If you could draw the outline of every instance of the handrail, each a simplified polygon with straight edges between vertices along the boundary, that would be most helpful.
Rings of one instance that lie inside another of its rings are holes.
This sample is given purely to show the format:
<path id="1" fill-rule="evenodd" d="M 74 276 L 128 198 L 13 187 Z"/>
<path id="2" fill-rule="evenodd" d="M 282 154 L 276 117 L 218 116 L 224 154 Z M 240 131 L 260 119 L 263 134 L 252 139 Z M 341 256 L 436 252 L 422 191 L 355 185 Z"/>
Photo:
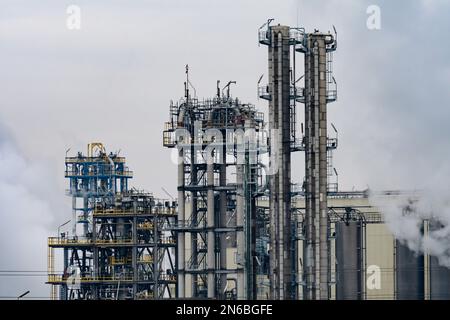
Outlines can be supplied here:
<path id="1" fill-rule="evenodd" d="M 112 281 L 129 282 L 135 282 L 133 276 L 114 275 L 116 276 L 83 276 L 79 277 L 80 282 L 99 282 L 103 281 L 108 282 Z M 57 274 L 48 274 L 48 282 L 51 283 L 57 282 L 61 282 L 65 281 L 69 279 L 69 275 Z M 172 274 L 160 273 L 157 281 L 176 281 L 176 275 Z M 145 281 L 148 279 L 138 279 L 135 281 Z"/>
<path id="2" fill-rule="evenodd" d="M 133 238 L 111 239 L 98 239 L 94 242 L 92 238 L 68 238 L 52 237 L 48 237 L 48 246 L 67 245 L 84 245 L 107 244 L 133 244 Z M 158 237 L 156 244 L 175 244 L 176 242 L 174 237 L 170 236 L 164 236 L 159 238 Z M 142 242 L 138 240 L 137 244 L 152 244 L 155 242 Z"/>
<path id="3" fill-rule="evenodd" d="M 76 163 L 95 162 L 106 162 L 105 158 L 99 157 L 90 157 L 84 156 L 80 157 L 76 156 L 72 156 L 70 157 L 66 157 L 65 160 L 66 163 Z M 125 163 L 126 159 L 125 157 L 115 157 L 111 159 L 115 162 L 113 163 Z"/>
<path id="4" fill-rule="evenodd" d="M 94 210 L 93 214 L 96 215 L 113 215 L 136 214 L 153 214 L 168 215 L 172 215 L 176 214 L 176 211 L 174 207 L 167 208 L 165 207 L 155 207 L 139 209 L 135 211 L 134 208 L 102 208 L 96 207 Z"/>
<path id="5" fill-rule="evenodd" d="M 80 172 L 76 170 L 65 170 L 65 176 L 93 176 L 91 177 L 100 176 L 107 176 L 111 175 L 115 176 L 132 177 L 133 175 L 133 171 L 129 170 L 110 171 L 100 172 L 90 172 L 86 173 Z"/>

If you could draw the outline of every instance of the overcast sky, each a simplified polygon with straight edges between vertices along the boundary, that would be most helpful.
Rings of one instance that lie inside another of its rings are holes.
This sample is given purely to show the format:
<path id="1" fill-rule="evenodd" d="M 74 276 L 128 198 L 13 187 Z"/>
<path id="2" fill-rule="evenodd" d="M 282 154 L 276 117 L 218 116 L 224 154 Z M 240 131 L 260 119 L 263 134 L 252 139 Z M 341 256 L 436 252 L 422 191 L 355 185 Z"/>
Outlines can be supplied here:
<path id="1" fill-rule="evenodd" d="M 57 226 L 70 218 L 70 203 L 63 194 L 67 184 L 63 175 L 65 150 L 85 151 L 87 143 L 101 140 L 111 152 L 121 150 L 135 174 L 133 185 L 164 196 L 161 186 L 176 194 L 176 168 L 170 161 L 170 151 L 162 147 L 162 127 L 167 118 L 170 99 L 176 100 L 183 95 L 184 65 L 190 64 L 191 79 L 200 97 L 214 96 L 216 81 L 238 81 L 231 94 L 253 104 L 262 110 L 267 110 L 267 103 L 256 98 L 256 84 L 261 74 L 267 74 L 267 48 L 257 44 L 257 29 L 270 17 L 278 23 L 328 31 L 335 25 L 340 36 L 334 67 L 339 89 L 339 101 L 329 106 L 329 119 L 339 130 L 340 145 L 333 161 L 339 173 L 341 189 L 411 189 L 420 188 L 433 178 L 447 173 L 450 150 L 450 107 L 450 49 L 448 32 L 450 28 L 450 2 L 443 0 L 366 1 L 362 0 L 243 1 L 181 0 L 118 1 L 0 0 L 0 218 L 0 270 L 46 270 L 46 236 L 56 233 Z M 48 296 L 49 290 L 42 277 L 16 278 L 0 275 L 0 296 L 14 296 L 31 289 L 31 296 Z M 81 30 L 70 30 L 66 27 L 67 7 L 72 4 L 81 8 Z M 381 7 L 381 30 L 369 30 L 366 25 L 368 6 L 373 4 Z M 293 164 L 295 180 L 300 181 L 303 175 L 303 155 L 295 155 Z"/>

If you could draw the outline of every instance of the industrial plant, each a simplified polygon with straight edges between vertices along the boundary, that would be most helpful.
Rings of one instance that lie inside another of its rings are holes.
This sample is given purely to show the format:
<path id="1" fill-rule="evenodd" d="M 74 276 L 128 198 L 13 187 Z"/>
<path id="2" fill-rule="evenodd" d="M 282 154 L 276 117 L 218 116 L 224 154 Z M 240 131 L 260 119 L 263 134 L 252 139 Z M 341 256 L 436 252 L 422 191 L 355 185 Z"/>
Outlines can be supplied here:
<path id="1" fill-rule="evenodd" d="M 307 31 L 303 28 L 275 25 L 271 18 L 257 30 L 262 54 L 267 54 L 267 80 L 259 79 L 257 90 L 261 105 L 256 106 L 232 96 L 233 80 L 223 84 L 217 81 L 217 94 L 206 99 L 199 99 L 190 81 L 190 69 L 186 66 L 183 98 L 169 102 L 168 115 L 162 134 L 162 144 L 168 156 L 176 159 L 177 181 L 169 182 L 177 186 L 177 199 L 160 199 L 147 192 L 128 186 L 134 173 L 128 168 L 125 157 L 107 151 L 106 146 L 98 142 L 88 143 L 87 151 L 65 157 L 65 175 L 68 187 L 67 194 L 72 200 L 71 231 L 48 238 L 48 281 L 53 299 L 69 300 L 76 299 L 207 299 L 230 300 L 416 300 L 450 299 L 450 270 L 439 264 L 437 257 L 416 253 L 392 234 L 386 225 L 384 213 L 369 199 L 374 195 L 387 201 L 394 199 L 413 204 L 421 193 L 404 191 L 340 190 L 337 171 L 333 165 L 333 154 L 339 146 L 338 131 L 326 112 L 338 98 L 338 82 L 333 73 L 333 55 L 338 48 L 338 33 L 334 27 L 332 32 Z M 293 181 L 292 168 L 304 165 L 305 175 L 303 181 Z M 425 219 L 421 227 L 424 235 L 438 226 Z M 304 164 L 292 161 L 293 153 L 304 153 Z M 304 64 L 304 74 L 298 74 L 296 67 L 299 62 Z M 60 251 L 63 261 L 55 261 L 56 251 Z M 59 274 L 55 265 L 60 262 L 64 270 Z M 414 214 L 405 206 L 404 215 Z"/>

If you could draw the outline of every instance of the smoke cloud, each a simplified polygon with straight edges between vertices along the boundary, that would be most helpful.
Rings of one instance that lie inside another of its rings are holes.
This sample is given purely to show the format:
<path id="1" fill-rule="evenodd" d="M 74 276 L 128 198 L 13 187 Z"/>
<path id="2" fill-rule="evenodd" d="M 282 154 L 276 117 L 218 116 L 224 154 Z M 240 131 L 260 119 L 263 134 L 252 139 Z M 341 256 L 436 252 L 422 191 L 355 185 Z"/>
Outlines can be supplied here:
<path id="1" fill-rule="evenodd" d="M 55 182 L 49 169 L 42 163 L 27 159 L 16 146 L 12 137 L 0 124 L 0 215 L 2 219 L 0 226 L 1 257 L 0 262 L 0 294 L 1 298 L 15 297 L 28 290 L 30 291 L 29 297 L 45 298 L 49 296 L 49 286 L 45 285 L 47 265 L 47 238 L 50 234 L 57 203 L 51 203 L 49 199 L 55 198 Z"/>
<path id="2" fill-rule="evenodd" d="M 384 216 L 388 227 L 395 237 L 410 248 L 409 249 L 417 253 L 428 254 L 437 258 L 440 265 L 450 268 L 450 188 L 446 179 L 449 177 L 449 169 L 438 170 L 434 177 L 431 174 L 429 180 L 424 182 L 424 190 L 409 193 L 395 197 L 389 197 L 372 194 L 371 199 L 372 203 L 380 209 Z M 428 232 L 424 232 L 424 220 L 428 226 Z"/>

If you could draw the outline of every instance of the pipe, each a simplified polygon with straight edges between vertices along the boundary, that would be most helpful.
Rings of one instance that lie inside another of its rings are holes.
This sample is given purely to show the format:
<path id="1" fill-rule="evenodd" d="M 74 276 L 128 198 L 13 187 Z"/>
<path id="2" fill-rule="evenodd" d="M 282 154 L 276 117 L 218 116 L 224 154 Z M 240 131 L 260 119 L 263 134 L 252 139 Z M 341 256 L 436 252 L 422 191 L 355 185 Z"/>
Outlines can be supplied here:
<path id="1" fill-rule="evenodd" d="M 111 168 L 111 176 L 112 182 L 111 180 L 112 186 L 112 192 L 114 196 L 116 193 L 116 185 L 115 168 L 115 164 L 113 160 L 108 156 L 105 154 L 106 157 L 110 164 Z"/>
<path id="2" fill-rule="evenodd" d="M 219 200 L 220 212 L 219 211 L 220 219 L 220 228 L 227 228 L 227 193 L 225 190 L 221 190 L 219 194 L 220 198 Z M 220 270 L 227 270 L 227 239 L 226 241 L 227 234 L 223 232 L 220 235 Z M 221 147 L 222 157 L 220 165 L 220 173 L 219 177 L 220 181 L 220 186 L 225 188 L 226 184 L 226 144 L 223 138 Z M 220 274 L 220 282 L 221 284 L 220 291 L 222 295 L 225 292 L 227 283 L 227 273 Z M 227 137 L 226 136 L 223 131 L 222 133 L 223 137 Z"/>
<path id="3" fill-rule="evenodd" d="M 237 255 L 238 259 L 237 264 L 238 264 L 237 279 L 237 299 L 240 300 L 246 299 L 245 295 L 246 289 L 245 282 L 246 284 L 245 277 L 244 263 L 245 251 L 245 246 L 244 223 L 244 191 L 243 184 L 244 164 L 236 164 L 236 180 L 237 184 L 236 197 L 236 227 L 241 228 L 237 233 Z"/>
<path id="4" fill-rule="evenodd" d="M 304 276 L 306 284 L 304 290 L 304 298 L 307 300 L 315 300 L 316 296 L 316 240 L 315 217 L 314 199 L 312 195 L 313 189 L 313 172 L 314 168 L 312 168 L 314 152 L 312 127 L 312 114 L 311 105 L 313 104 L 311 92 L 313 90 L 306 90 L 305 109 L 305 138 L 306 142 L 305 163 L 305 175 L 306 179 L 305 190 L 306 225 L 305 226 L 306 240 L 304 244 Z M 313 62 L 311 57 L 312 53 L 311 50 L 308 50 L 305 58 L 305 87 L 307 88 L 311 87 Z M 310 39 L 306 37 L 306 43 L 308 49 L 310 40 Z"/>
<path id="5" fill-rule="evenodd" d="M 316 133 L 318 137 L 319 149 L 318 161 L 319 171 L 319 208 L 320 212 L 319 221 L 319 263 L 320 271 L 319 275 L 320 291 L 320 300 L 329 300 L 329 247 L 328 232 L 329 226 L 327 200 L 327 123 L 326 99 L 320 99 L 324 98 L 319 95 L 315 95 L 316 123 L 317 129 Z M 315 69 L 314 73 L 315 83 L 315 91 L 320 93 L 322 89 L 326 89 L 326 77 L 321 77 L 320 74 L 326 74 L 326 57 L 325 38 L 320 45 L 317 40 L 314 45 L 315 50 Z"/>
<path id="6" fill-rule="evenodd" d="M 178 232 L 177 237 L 177 244 L 178 246 L 177 250 L 178 258 L 177 262 L 178 270 L 178 298 L 185 298 L 185 236 L 184 232 Z M 185 205 L 184 182 L 184 151 L 181 147 L 179 151 L 178 176 L 178 223 L 182 225 L 185 223 Z"/>
<path id="7" fill-rule="evenodd" d="M 207 297 L 211 299 L 215 297 L 215 242 L 215 234 L 214 230 L 215 224 L 214 199 L 214 170 L 213 155 L 210 155 L 212 159 L 208 162 L 207 167 L 207 184 L 208 188 L 207 195 L 207 225 L 208 229 L 207 246 Z"/>
<path id="8" fill-rule="evenodd" d="M 285 286 L 284 281 L 284 252 L 285 248 L 283 247 L 284 241 L 284 201 L 285 201 L 283 192 L 284 182 L 284 169 L 283 167 L 284 163 L 281 163 L 281 167 L 278 172 L 279 177 L 278 182 L 278 210 L 276 219 L 278 220 L 278 255 L 277 260 L 279 275 L 279 288 L 278 297 L 280 300 L 284 300 L 284 290 Z M 278 109 L 278 147 L 282 150 L 279 150 L 279 155 L 281 152 L 282 161 L 284 160 L 283 153 L 283 135 L 284 131 L 283 114 L 283 52 L 283 37 L 281 32 L 277 32 L 278 60 L 277 73 L 278 87 L 278 104 L 274 107 Z"/>

